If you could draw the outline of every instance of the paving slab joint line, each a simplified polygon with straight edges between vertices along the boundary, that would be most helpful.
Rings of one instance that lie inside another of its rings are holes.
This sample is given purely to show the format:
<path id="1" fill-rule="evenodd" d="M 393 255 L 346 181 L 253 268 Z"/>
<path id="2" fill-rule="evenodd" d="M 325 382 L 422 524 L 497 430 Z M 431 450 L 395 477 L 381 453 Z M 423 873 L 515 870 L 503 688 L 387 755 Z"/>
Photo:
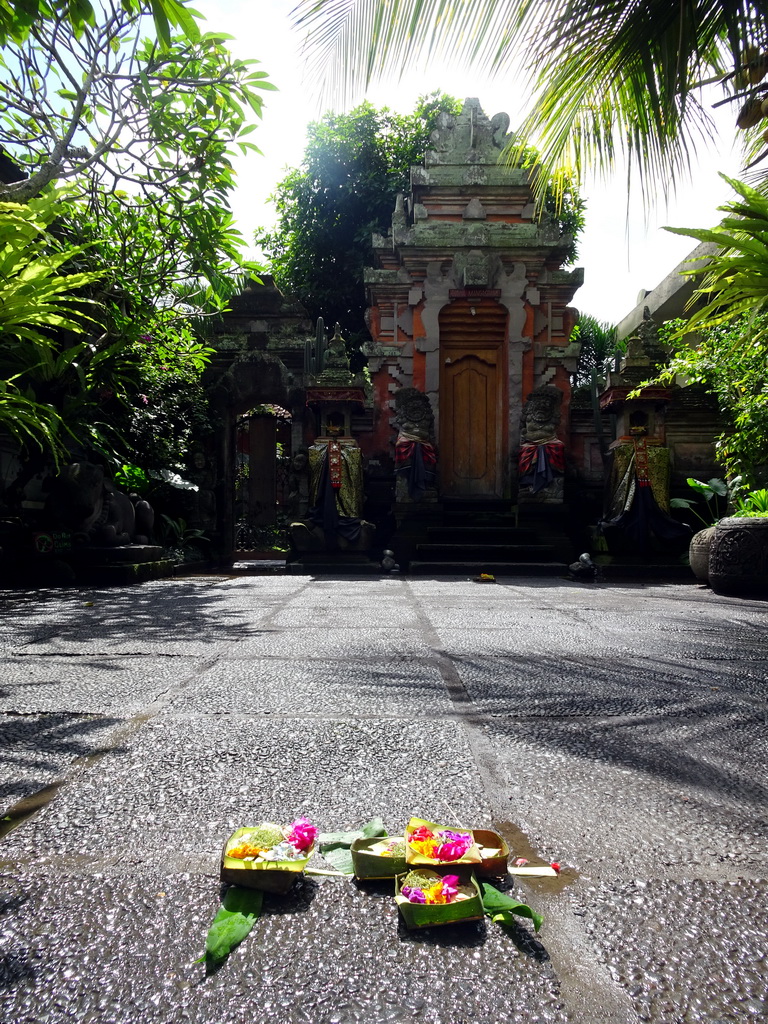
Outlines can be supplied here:
<path id="1" fill-rule="evenodd" d="M 175 695 L 189 685 L 198 675 L 204 674 L 220 660 L 216 657 L 202 663 L 196 672 L 189 674 L 180 685 L 168 687 L 160 694 L 142 711 L 126 719 L 111 732 L 105 744 L 87 754 L 81 755 L 71 762 L 49 785 L 57 787 L 58 791 L 49 802 L 55 803 L 63 789 L 77 779 L 86 775 L 106 756 L 127 741 L 150 721 L 158 716 L 167 705 L 171 694 Z M 27 823 L 36 819 L 47 804 L 40 807 L 14 827 L 8 834 L 24 828 Z M 85 715 L 77 713 L 68 713 L 77 718 L 90 717 L 97 720 L 110 717 L 105 715 Z"/>
<path id="2" fill-rule="evenodd" d="M 13 650 L 9 653 L 12 657 L 25 658 L 33 657 L 38 658 L 80 658 L 87 657 L 92 658 L 96 657 L 113 658 L 143 658 L 186 659 L 194 658 L 195 655 L 184 653 L 170 653 L 158 651 L 149 652 L 145 651 L 111 651 L 107 650 L 71 651 L 31 651 Z"/>
<path id="3" fill-rule="evenodd" d="M 440 647 L 440 639 L 433 625 L 424 611 L 419 597 L 415 594 L 411 582 L 406 582 L 415 610 L 415 616 L 427 642 L 433 650 L 433 657 L 451 699 L 461 713 L 461 721 L 483 791 L 490 804 L 493 817 L 500 821 L 508 818 L 508 809 L 505 797 L 504 771 L 495 754 L 483 735 L 484 718 L 472 699 L 453 661 Z"/>
<path id="4" fill-rule="evenodd" d="M 561 998 L 571 1019 L 582 1024 L 636 1024 L 640 1019 L 634 1009 L 629 994 L 611 976 L 606 966 L 600 959 L 591 939 L 565 903 L 561 902 L 556 906 L 544 907 L 547 935 L 542 939 L 559 982 Z"/>
<path id="5" fill-rule="evenodd" d="M 220 660 L 218 655 L 203 661 L 197 661 L 194 669 L 184 676 L 183 680 L 178 684 L 169 686 L 157 694 L 141 713 L 133 718 L 141 718 L 144 724 L 151 719 L 157 717 L 168 705 L 171 699 L 179 694 L 216 665 Z"/>

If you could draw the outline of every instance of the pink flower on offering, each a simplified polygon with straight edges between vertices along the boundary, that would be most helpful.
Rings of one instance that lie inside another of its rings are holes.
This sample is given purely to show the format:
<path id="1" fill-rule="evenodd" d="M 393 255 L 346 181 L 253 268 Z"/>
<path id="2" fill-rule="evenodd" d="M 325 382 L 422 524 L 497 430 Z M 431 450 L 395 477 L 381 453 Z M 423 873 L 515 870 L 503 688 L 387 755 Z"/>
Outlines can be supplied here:
<path id="1" fill-rule="evenodd" d="M 442 888 L 443 894 L 446 898 L 446 902 L 450 902 L 458 895 L 458 888 L 459 876 L 453 875 L 447 875 L 443 877 L 442 884 Z"/>
<path id="2" fill-rule="evenodd" d="M 470 834 L 465 832 L 457 832 L 447 829 L 439 830 L 438 834 L 444 841 L 466 841 L 471 845 L 472 838 Z"/>
<path id="3" fill-rule="evenodd" d="M 299 818 L 292 823 L 290 830 L 286 838 L 288 842 L 300 851 L 306 851 L 312 846 L 320 830 L 315 826 L 306 818 Z"/>
<path id="4" fill-rule="evenodd" d="M 435 857 L 442 861 L 455 861 L 461 859 L 469 848 L 463 843 L 453 842 L 446 842 L 437 847 L 435 853 Z"/>
<path id="5" fill-rule="evenodd" d="M 472 835 L 468 833 L 463 833 L 456 832 L 446 829 L 438 833 L 443 841 L 438 847 L 436 854 L 437 858 L 445 861 L 460 860 L 472 845 L 473 841 Z"/>

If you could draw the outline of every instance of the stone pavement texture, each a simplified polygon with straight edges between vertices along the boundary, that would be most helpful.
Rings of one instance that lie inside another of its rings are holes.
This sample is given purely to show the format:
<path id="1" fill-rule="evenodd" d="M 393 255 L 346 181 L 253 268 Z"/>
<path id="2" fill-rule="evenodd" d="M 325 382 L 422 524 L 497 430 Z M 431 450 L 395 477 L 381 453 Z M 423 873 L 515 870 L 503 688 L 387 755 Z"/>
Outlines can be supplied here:
<path id="1" fill-rule="evenodd" d="M 768 1022 L 767 604 L 719 597 L 696 585 L 576 584 L 559 580 L 505 579 L 487 586 L 460 579 L 323 579 L 211 575 L 101 591 L 0 592 L 0 817 L 38 807 L 0 841 L 0 1020 L 22 1024 L 178 1024 L 353 1024 L 600 1024 Z M 208 977 L 196 960 L 219 902 L 218 861 L 223 840 L 238 826 L 307 815 L 325 831 L 354 827 L 378 813 L 396 834 L 410 815 L 502 829 L 517 855 L 536 853 L 565 867 L 555 883 L 531 880 L 515 890 L 546 917 L 538 937 L 525 923 L 506 931 L 489 922 L 409 933 L 403 929 L 390 893 L 334 878 L 306 878 L 285 897 L 267 897 L 263 917 L 221 969 Z"/>

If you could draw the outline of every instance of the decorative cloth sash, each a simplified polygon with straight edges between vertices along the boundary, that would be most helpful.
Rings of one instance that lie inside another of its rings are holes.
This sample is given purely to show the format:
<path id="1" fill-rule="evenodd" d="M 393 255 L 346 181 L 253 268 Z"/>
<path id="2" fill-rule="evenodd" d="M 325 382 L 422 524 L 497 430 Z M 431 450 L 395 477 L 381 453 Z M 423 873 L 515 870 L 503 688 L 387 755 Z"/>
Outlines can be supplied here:
<path id="1" fill-rule="evenodd" d="M 649 456 L 646 436 L 634 437 L 635 471 L 636 479 L 639 486 L 644 487 L 650 487 L 651 485 L 649 466 Z"/>
<path id="2" fill-rule="evenodd" d="M 425 467 L 435 468 L 436 464 L 436 454 L 434 446 L 428 442 L 397 439 L 395 454 L 396 471 L 408 467 L 413 458 L 420 455 Z"/>
<path id="3" fill-rule="evenodd" d="M 414 439 L 402 433 L 398 437 L 395 448 L 395 472 L 406 474 L 409 498 L 414 501 L 419 501 L 424 495 L 428 487 L 432 486 L 435 478 L 437 461 L 435 448 L 431 443 Z"/>
<path id="4" fill-rule="evenodd" d="M 551 483 L 557 475 L 563 475 L 565 467 L 564 444 L 558 438 L 539 443 L 524 442 L 521 447 L 519 455 L 519 482 L 521 486 L 530 487 L 535 494 Z"/>
<path id="5" fill-rule="evenodd" d="M 332 440 L 328 442 L 328 465 L 330 481 L 331 485 L 334 490 L 339 490 L 342 485 L 342 455 L 341 446 L 338 441 Z"/>

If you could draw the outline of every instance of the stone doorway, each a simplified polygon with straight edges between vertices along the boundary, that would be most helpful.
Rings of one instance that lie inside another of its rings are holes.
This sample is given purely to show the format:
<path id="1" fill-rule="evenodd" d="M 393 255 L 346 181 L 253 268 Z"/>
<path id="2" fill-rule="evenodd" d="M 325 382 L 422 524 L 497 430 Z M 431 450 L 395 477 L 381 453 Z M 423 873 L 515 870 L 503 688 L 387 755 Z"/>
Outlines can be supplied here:
<path id="1" fill-rule="evenodd" d="M 289 470 L 291 459 L 291 417 L 287 411 L 275 405 L 261 406 L 238 418 L 236 440 L 236 471 L 234 477 L 235 526 L 234 555 L 237 560 L 247 560 L 269 551 L 276 545 L 283 546 L 289 485 Z"/>
<path id="2" fill-rule="evenodd" d="M 503 497 L 505 488 L 505 446 L 506 390 L 505 383 L 507 310 L 493 299 L 461 298 L 444 307 L 439 316 L 440 354 L 439 428 L 441 494 L 446 497 L 489 499 Z"/>

